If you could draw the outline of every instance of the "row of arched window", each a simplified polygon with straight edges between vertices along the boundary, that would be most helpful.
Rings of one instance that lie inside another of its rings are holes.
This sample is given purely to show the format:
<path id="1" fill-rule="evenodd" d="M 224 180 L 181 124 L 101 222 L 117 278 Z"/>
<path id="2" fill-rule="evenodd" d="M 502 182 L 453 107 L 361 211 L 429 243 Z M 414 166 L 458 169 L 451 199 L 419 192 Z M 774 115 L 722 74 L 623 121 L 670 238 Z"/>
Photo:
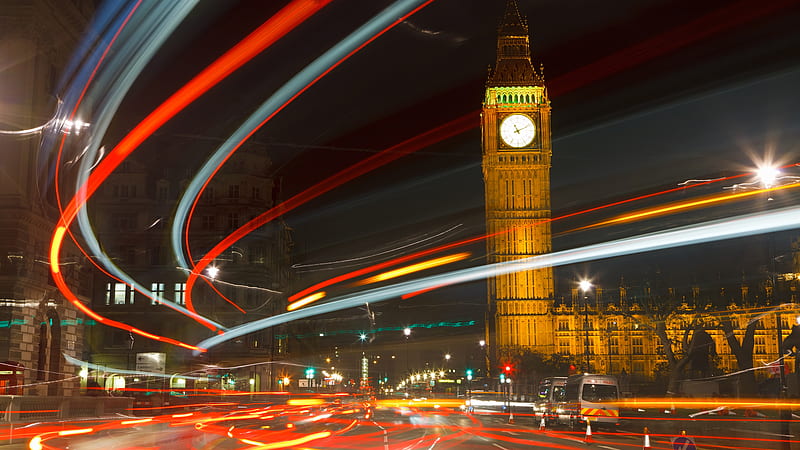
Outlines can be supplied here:
<path id="1" fill-rule="evenodd" d="M 531 97 L 531 94 L 498 94 L 496 100 L 499 103 L 532 103 L 532 98 L 534 102 L 536 100 L 535 96 Z"/>

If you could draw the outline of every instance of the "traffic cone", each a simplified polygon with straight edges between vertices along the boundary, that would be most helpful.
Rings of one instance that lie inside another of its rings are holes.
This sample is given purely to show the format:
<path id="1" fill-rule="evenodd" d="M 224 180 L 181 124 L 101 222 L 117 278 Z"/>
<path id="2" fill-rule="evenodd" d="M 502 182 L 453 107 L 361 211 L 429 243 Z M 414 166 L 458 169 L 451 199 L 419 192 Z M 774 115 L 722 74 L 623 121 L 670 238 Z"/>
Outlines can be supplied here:
<path id="1" fill-rule="evenodd" d="M 513 412 L 511 412 L 509 413 L 508 424 L 514 424 L 514 419 Z"/>
<path id="2" fill-rule="evenodd" d="M 590 421 L 589 421 L 587 417 L 587 425 L 585 437 L 585 443 L 587 443 L 587 444 L 592 442 L 592 433 Z"/>
<path id="3" fill-rule="evenodd" d="M 647 427 L 644 427 L 644 433 L 643 431 L 644 437 L 643 450 L 649 450 L 652 448 L 650 442 L 649 431 Z"/>
<path id="4" fill-rule="evenodd" d="M 539 426 L 539 431 L 544 431 L 546 428 L 546 423 L 545 418 L 543 413 Z"/>

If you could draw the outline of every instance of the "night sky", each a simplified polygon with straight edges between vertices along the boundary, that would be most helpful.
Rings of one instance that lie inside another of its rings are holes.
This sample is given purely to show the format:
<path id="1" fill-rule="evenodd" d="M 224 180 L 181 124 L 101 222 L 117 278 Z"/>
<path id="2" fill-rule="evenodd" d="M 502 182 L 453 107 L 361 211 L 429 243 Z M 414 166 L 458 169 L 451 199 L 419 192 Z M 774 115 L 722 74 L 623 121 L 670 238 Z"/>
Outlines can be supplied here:
<path id="1" fill-rule="evenodd" d="M 703 179 L 752 170 L 755 160 L 772 151 L 775 159 L 788 164 L 800 160 L 800 5 L 789 1 L 593 1 L 519 0 L 520 11 L 529 19 L 534 65 L 542 64 L 552 104 L 553 137 L 552 200 L 553 216 L 674 186 L 687 179 Z M 488 66 L 494 64 L 497 26 L 506 0 L 437 0 L 362 50 L 315 85 L 258 132 L 251 143 L 264 149 L 273 160 L 274 177 L 280 180 L 284 199 L 373 153 L 465 114 L 479 115 Z M 299 265 L 359 257 L 426 239 L 428 245 L 482 234 L 484 226 L 480 131 L 476 128 L 379 169 L 313 201 L 285 216 L 297 243 L 295 262 Z M 144 147 L 141 158 L 162 161 L 166 156 L 177 171 L 193 171 L 255 108 L 292 75 L 391 2 L 382 0 L 337 0 L 237 72 L 157 133 Z M 203 2 L 141 77 L 114 122 L 115 134 L 127 130 L 168 95 L 287 2 Z M 701 249 L 681 250 L 559 269 L 562 290 L 578 273 L 594 271 L 613 287 L 621 274 L 633 279 L 657 269 L 684 281 L 703 273 L 757 271 L 763 260 L 760 237 Z M 437 319 L 460 320 L 481 319 L 486 287 L 476 284 L 429 293 L 410 304 L 388 306 L 381 325 L 399 325 L 424 306 Z M 616 228 L 555 237 L 554 248 L 561 249 L 761 208 L 753 202 L 726 209 L 722 208 Z M 299 271 L 298 287 L 359 267 L 342 263 L 327 271 Z M 475 257 L 463 265 L 482 264 L 485 250 L 481 243 L 470 248 Z M 552 227 L 556 234 L 582 224 L 579 220 Z M 726 265 L 700 259 L 711 253 Z M 792 233 L 779 238 L 787 245 Z M 453 308 L 455 298 L 463 307 Z"/>

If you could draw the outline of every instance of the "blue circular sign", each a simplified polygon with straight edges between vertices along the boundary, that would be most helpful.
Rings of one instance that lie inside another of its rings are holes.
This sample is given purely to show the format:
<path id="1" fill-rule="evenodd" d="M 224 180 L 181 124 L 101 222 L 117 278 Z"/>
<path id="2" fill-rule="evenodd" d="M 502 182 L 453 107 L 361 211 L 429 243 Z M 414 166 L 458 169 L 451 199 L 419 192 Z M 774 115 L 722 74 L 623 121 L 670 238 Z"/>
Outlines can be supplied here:
<path id="1" fill-rule="evenodd" d="M 686 436 L 678 436 L 680 437 L 673 438 L 672 441 L 673 450 L 698 450 L 693 440 Z"/>

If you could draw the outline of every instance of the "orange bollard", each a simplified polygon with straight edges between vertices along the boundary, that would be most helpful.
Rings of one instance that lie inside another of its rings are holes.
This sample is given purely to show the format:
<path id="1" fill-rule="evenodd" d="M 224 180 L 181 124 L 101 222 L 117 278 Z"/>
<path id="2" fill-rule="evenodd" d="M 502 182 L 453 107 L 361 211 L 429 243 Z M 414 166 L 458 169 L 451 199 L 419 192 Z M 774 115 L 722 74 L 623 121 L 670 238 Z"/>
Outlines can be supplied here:
<path id="1" fill-rule="evenodd" d="M 644 427 L 644 432 L 643 430 L 644 437 L 643 450 L 648 450 L 652 448 L 650 442 L 649 431 L 647 427 Z"/>

